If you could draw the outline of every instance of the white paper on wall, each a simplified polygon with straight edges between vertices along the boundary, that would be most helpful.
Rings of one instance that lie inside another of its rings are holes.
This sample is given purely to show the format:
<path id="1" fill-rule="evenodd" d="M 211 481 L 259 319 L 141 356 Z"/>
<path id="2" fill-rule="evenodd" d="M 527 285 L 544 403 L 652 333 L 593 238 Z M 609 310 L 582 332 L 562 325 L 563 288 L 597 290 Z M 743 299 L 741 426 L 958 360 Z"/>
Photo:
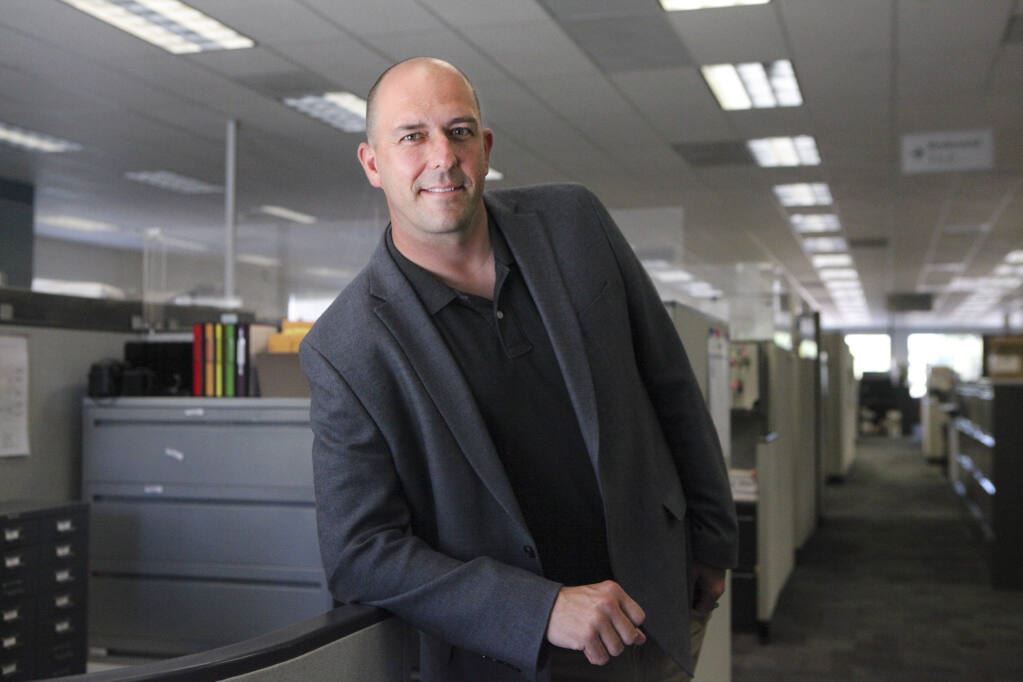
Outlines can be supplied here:
<path id="1" fill-rule="evenodd" d="M 25 456 L 29 455 L 28 421 L 29 405 L 28 386 L 29 370 L 27 338 L 15 336 L 0 336 L 0 457 Z"/>

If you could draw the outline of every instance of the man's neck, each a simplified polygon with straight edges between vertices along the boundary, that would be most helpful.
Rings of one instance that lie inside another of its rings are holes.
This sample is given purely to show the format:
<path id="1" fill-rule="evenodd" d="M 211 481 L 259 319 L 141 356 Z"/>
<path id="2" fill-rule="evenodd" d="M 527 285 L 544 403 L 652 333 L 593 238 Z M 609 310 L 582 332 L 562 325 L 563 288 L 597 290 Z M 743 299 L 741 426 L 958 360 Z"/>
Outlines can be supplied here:
<path id="1" fill-rule="evenodd" d="M 392 239 L 395 246 L 402 255 L 433 274 L 456 290 L 489 298 L 493 295 L 496 273 L 487 215 L 484 210 L 480 219 L 468 231 L 441 235 L 431 235 L 425 239 L 421 239 L 405 230 L 392 228 Z"/>

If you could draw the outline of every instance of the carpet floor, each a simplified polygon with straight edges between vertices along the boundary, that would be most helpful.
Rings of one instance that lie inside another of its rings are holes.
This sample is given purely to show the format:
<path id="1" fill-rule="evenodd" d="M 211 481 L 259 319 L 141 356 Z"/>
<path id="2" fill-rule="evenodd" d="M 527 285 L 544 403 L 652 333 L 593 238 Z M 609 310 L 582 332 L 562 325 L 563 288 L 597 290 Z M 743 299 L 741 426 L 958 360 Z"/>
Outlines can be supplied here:
<path id="1" fill-rule="evenodd" d="M 770 626 L 770 642 L 762 645 L 755 635 L 733 634 L 733 682 L 836 682 L 867 680 L 887 682 L 1023 682 L 1023 593 L 992 590 L 981 544 L 939 466 L 925 462 L 918 445 L 907 440 L 876 438 L 860 440 L 854 465 L 843 483 L 826 486 L 823 497 L 823 516 L 816 532 L 799 552 L 796 568 L 782 593 Z"/>

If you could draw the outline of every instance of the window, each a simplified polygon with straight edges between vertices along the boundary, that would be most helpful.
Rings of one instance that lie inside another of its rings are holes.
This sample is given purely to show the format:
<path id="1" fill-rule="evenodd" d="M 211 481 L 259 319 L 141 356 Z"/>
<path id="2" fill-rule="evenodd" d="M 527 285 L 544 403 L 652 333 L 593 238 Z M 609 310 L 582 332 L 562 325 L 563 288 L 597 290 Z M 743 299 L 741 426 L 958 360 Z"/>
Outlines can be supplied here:
<path id="1" fill-rule="evenodd" d="M 891 342 L 889 334 L 846 334 L 845 341 L 854 359 L 854 373 L 857 378 L 861 378 L 864 372 L 887 372 L 891 370 Z"/>
<path id="2" fill-rule="evenodd" d="M 960 380 L 973 381 L 981 376 L 982 366 L 983 344 L 981 336 L 974 334 L 950 334 L 916 333 L 908 335 L 908 379 L 910 395 L 917 398 L 925 395 L 928 369 L 933 366 L 942 365 L 952 368 Z"/>

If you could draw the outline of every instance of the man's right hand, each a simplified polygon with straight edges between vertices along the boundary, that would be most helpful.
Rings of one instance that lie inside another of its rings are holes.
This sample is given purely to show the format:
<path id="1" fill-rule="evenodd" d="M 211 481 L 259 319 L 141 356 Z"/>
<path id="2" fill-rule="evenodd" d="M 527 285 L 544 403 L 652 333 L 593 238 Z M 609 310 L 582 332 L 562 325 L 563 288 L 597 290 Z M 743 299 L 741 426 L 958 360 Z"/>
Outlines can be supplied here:
<path id="1" fill-rule="evenodd" d="M 614 656 L 620 655 L 627 645 L 640 645 L 646 643 L 646 635 L 638 628 L 645 620 L 645 611 L 615 582 L 610 580 L 595 584 L 561 588 L 555 602 L 548 625 L 547 640 L 555 646 L 584 652 L 588 661 L 595 665 L 604 665 Z"/>

